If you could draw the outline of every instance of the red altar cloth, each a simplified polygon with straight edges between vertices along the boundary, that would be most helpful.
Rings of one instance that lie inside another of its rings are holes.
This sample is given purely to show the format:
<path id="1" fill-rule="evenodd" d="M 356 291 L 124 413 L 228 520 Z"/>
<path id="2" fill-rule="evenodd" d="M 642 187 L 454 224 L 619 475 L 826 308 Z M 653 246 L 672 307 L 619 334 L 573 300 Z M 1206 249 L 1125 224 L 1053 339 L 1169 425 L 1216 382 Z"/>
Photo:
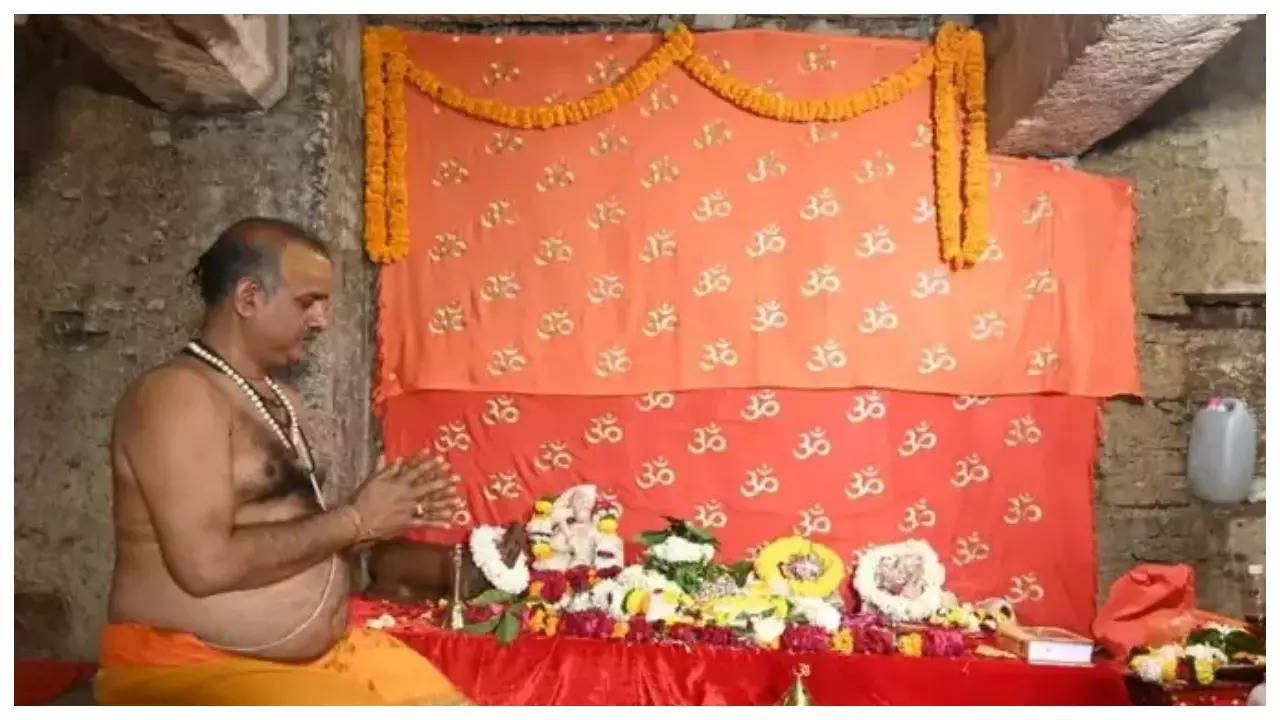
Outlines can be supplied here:
<path id="1" fill-rule="evenodd" d="M 505 648 L 490 637 L 402 623 L 391 632 L 429 659 L 475 703 L 489 705 L 764 705 L 776 703 L 793 679 L 794 668 L 800 663 L 808 663 L 812 673 L 805 681 L 817 705 L 1129 705 L 1122 673 L 1108 666 L 1082 667 L 1033 666 L 1020 661 L 977 658 L 912 658 L 901 656 L 814 654 L 698 647 L 687 650 L 673 645 L 626 644 L 620 641 L 564 637 L 523 637 Z M 365 616 L 353 606 L 352 618 Z"/>
<path id="2" fill-rule="evenodd" d="M 1098 666 L 1085 668 L 1030 665 L 1020 661 L 974 658 L 911 658 L 903 656 L 812 654 L 696 647 L 688 651 L 671 645 L 627 644 L 617 641 L 562 637 L 524 637 L 507 647 L 500 647 L 492 637 L 478 637 L 429 627 L 398 636 L 434 663 L 470 698 L 480 704 L 507 705 L 763 705 L 776 703 L 791 682 L 797 663 L 808 663 L 812 673 L 805 682 L 818 705 L 1113 705 L 1129 703 L 1122 675 L 1112 668 Z"/>

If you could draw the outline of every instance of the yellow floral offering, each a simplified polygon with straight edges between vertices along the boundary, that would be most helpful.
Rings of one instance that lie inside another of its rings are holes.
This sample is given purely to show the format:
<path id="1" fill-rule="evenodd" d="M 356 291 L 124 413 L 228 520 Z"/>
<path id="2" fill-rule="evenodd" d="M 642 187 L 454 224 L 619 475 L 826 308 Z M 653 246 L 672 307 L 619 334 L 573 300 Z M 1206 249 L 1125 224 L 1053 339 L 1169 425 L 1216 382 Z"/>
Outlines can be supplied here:
<path id="1" fill-rule="evenodd" d="M 851 654 L 854 649 L 854 638 L 851 630 L 847 628 L 837 632 L 832 636 L 831 647 L 833 650 L 842 654 Z"/>
<path id="2" fill-rule="evenodd" d="M 839 556 L 830 548 L 800 536 L 791 536 L 778 539 L 765 546 L 757 555 L 754 565 L 754 573 L 771 589 L 784 585 L 792 595 L 825 598 L 836 592 L 845 575 L 844 565 Z"/>
<path id="3" fill-rule="evenodd" d="M 1213 683 L 1215 678 L 1215 669 L 1213 664 L 1210 660 L 1197 659 L 1193 661 L 1193 666 L 1196 682 L 1201 685 L 1209 685 Z"/>
<path id="4" fill-rule="evenodd" d="M 900 653 L 905 656 L 912 657 L 921 657 L 923 648 L 923 637 L 918 633 L 908 633 L 897 638 L 897 646 Z"/>

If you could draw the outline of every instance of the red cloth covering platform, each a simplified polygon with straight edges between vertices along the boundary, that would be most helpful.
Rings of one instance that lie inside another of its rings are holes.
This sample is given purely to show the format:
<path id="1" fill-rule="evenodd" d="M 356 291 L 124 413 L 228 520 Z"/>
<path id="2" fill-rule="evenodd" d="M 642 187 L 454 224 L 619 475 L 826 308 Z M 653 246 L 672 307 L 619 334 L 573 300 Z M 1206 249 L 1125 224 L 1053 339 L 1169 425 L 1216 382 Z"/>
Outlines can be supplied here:
<path id="1" fill-rule="evenodd" d="M 818 705 L 1129 705 L 1123 675 L 1112 667 L 1033 666 L 1020 661 L 978 658 L 910 658 L 902 656 L 813 654 L 665 645 L 627 644 L 620 641 L 564 637 L 522 637 L 510 646 L 500 647 L 494 638 L 455 632 L 401 619 L 391 632 L 430 660 L 476 703 L 490 705 L 767 705 L 776 703 L 792 681 L 797 664 L 808 663 L 812 674 L 804 681 Z M 359 622 L 382 613 L 384 605 L 353 599 L 352 619 Z"/>

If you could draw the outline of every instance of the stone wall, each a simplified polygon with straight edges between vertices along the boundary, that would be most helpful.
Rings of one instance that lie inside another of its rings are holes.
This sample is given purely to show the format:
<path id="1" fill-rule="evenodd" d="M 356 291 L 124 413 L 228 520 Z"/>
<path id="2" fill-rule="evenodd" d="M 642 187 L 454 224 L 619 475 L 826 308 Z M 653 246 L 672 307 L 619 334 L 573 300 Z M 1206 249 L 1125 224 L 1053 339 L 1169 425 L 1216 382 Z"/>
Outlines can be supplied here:
<path id="1" fill-rule="evenodd" d="M 1104 438 L 1098 466 L 1096 515 L 1101 599 L 1114 579 L 1137 562 L 1190 562 L 1197 571 L 1198 596 L 1204 606 L 1233 614 L 1239 607 L 1238 561 L 1263 561 L 1265 503 L 1216 508 L 1190 496 L 1184 477 L 1190 417 L 1212 395 L 1243 397 L 1252 407 L 1264 431 L 1265 391 L 1264 305 L 1238 305 L 1241 296 L 1264 294 L 1265 133 L 1265 19 L 1251 20 L 1227 46 L 1129 126 L 1080 159 L 1082 170 L 1133 178 L 1138 211 L 1135 286 L 1144 400 L 1110 402 L 1104 413 Z M 1264 475 L 1265 453 L 1260 451 L 1257 475 Z M 1203 305 L 1216 297 L 1228 301 L 1220 307 Z"/>
<path id="2" fill-rule="evenodd" d="M 717 30 L 759 28 L 814 32 L 825 32 L 884 37 L 931 38 L 944 19 L 969 23 L 972 16 L 912 15 L 785 15 L 716 14 L 582 15 L 549 15 L 365 15 L 368 24 L 386 24 L 432 32 L 517 34 L 604 32 L 660 32 L 682 22 L 694 30 Z"/>
<path id="3" fill-rule="evenodd" d="M 46 16 L 17 29 L 15 228 L 15 612 L 17 655 L 95 658 L 113 560 L 108 445 L 113 404 L 139 372 L 170 357 L 193 332 L 200 317 L 199 301 L 185 274 L 224 225 L 249 214 L 275 215 L 296 220 L 328 239 L 336 254 L 335 327 L 316 344 L 314 361 L 298 377 L 312 418 L 313 444 L 325 454 L 336 486 L 349 486 L 368 463 L 372 270 L 363 258 L 360 241 L 361 138 L 359 24 L 355 17 L 294 17 L 290 84 L 286 97 L 268 112 L 208 117 L 168 116 L 134 94 Z"/>

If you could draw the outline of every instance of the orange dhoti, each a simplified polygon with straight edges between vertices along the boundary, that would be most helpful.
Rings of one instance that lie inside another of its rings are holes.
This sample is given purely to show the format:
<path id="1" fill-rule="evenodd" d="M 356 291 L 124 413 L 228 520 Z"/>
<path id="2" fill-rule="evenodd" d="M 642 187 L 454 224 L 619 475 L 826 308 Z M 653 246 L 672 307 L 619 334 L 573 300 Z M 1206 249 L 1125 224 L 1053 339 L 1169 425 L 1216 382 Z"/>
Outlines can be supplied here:
<path id="1" fill-rule="evenodd" d="M 161 631 L 139 625 L 109 625 L 102 635 L 101 664 L 95 683 L 95 700 L 104 705 L 467 705 L 468 701 L 435 666 L 391 635 L 373 630 L 351 629 L 331 650 L 317 660 L 304 663 L 275 662 L 231 654 L 209 647 L 192 634 Z"/>

